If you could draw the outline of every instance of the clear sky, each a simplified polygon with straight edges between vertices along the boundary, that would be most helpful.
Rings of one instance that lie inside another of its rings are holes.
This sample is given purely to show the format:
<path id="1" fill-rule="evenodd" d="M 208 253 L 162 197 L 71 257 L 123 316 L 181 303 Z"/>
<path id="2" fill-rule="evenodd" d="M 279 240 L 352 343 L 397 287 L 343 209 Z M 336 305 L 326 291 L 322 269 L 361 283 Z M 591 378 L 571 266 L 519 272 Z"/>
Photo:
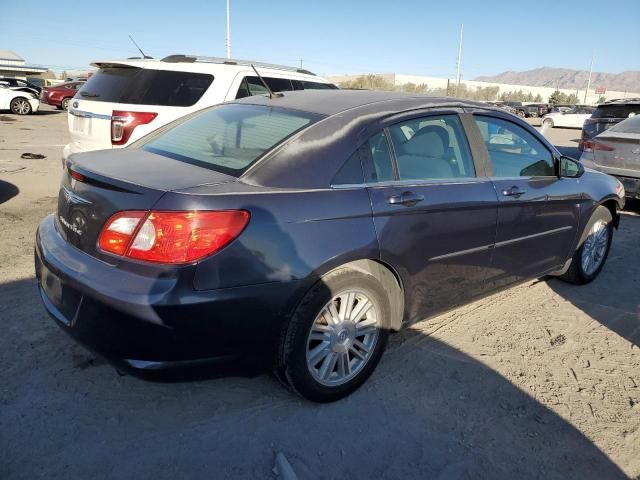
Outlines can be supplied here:
<path id="1" fill-rule="evenodd" d="M 640 0 L 597 1 L 591 0 L 434 1 L 424 0 L 381 1 L 369 0 L 295 0 L 231 0 L 232 56 L 239 58 L 298 65 L 301 57 L 305 67 L 323 75 L 372 72 L 385 72 L 454 77 L 459 27 L 464 22 L 463 79 L 510 70 L 520 71 L 545 66 L 588 69 L 591 55 L 595 48 L 595 71 L 615 73 L 627 70 L 640 70 Z M 56 70 L 85 68 L 93 60 L 138 55 L 127 36 L 130 32 L 148 55 L 160 57 L 173 53 L 190 53 L 218 56 L 225 55 L 225 0 L 196 1 L 192 0 L 66 1 L 0 0 L 0 48 L 13 50 L 31 63 L 44 65 Z"/>

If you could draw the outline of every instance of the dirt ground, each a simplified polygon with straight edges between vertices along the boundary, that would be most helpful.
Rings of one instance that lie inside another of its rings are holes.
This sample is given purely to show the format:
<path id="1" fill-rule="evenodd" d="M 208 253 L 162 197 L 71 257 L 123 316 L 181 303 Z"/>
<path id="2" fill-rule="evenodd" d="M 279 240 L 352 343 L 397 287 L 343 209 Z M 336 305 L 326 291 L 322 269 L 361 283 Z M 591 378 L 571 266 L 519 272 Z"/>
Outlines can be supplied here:
<path id="1" fill-rule="evenodd" d="M 188 382 L 154 383 L 116 374 L 114 369 L 73 342 L 45 315 L 35 288 L 32 254 L 34 231 L 41 218 L 54 211 L 60 173 L 62 147 L 67 140 L 66 115 L 47 108 L 40 114 L 24 118 L 0 114 L 0 361 L 0 479 L 73 478 L 274 478 L 275 455 L 282 452 L 299 478 L 409 478 L 442 479 L 472 478 L 607 479 L 640 477 L 640 265 L 640 215 L 626 211 L 602 276 L 588 286 L 574 287 L 555 280 L 529 282 L 444 315 L 419 323 L 393 337 L 378 369 L 364 387 L 345 400 L 329 405 L 314 405 L 291 395 L 269 376 L 245 377 L 229 376 Z M 555 129 L 548 133 L 553 142 L 572 148 L 580 132 Z M 45 154 L 46 160 L 20 160 L 23 152 Z"/>

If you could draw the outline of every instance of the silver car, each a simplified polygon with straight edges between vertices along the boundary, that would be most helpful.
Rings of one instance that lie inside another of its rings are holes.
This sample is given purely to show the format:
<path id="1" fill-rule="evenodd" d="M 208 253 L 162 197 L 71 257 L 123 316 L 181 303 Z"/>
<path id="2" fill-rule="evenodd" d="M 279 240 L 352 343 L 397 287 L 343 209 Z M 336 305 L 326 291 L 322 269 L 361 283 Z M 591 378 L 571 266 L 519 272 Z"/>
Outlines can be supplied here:
<path id="1" fill-rule="evenodd" d="M 580 161 L 586 166 L 614 176 L 624 185 L 627 198 L 640 198 L 640 114 L 629 118 L 617 124 L 590 140 L 584 141 L 584 149 Z"/>

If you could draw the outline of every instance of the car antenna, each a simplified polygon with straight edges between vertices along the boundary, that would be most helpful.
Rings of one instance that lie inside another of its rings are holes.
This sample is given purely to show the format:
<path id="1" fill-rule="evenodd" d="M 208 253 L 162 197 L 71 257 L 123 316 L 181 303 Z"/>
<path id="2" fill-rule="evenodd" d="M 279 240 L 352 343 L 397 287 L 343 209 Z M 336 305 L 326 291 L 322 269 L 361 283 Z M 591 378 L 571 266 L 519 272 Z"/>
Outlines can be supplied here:
<path id="1" fill-rule="evenodd" d="M 276 92 L 274 93 L 261 76 L 254 65 L 252 63 L 251 66 L 254 71 L 263 85 L 269 93 L 269 97 L 272 99 L 275 97 L 283 97 L 284 95 L 280 92 Z"/>
<path id="2" fill-rule="evenodd" d="M 131 34 L 128 34 L 129 37 L 132 42 L 139 51 L 144 59 L 151 59 L 154 57 L 147 56 L 142 50 L 137 43 L 136 43 Z"/>

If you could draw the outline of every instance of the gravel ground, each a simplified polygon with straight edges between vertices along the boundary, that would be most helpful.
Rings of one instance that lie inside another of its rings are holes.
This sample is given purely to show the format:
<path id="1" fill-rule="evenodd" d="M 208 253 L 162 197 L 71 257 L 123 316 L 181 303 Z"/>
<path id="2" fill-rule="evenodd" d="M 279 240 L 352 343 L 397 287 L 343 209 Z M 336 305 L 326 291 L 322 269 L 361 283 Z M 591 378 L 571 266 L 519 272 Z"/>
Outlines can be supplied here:
<path id="1" fill-rule="evenodd" d="M 640 269 L 636 248 L 640 243 L 640 218 L 630 210 L 624 215 L 607 264 L 600 277 L 587 287 L 574 287 L 555 280 L 529 282 L 444 315 L 417 324 L 393 337 L 380 365 L 366 385 L 348 399 L 329 405 L 315 405 L 297 399 L 266 374 L 252 378 L 227 376 L 190 382 L 153 383 L 122 375 L 66 337 L 45 314 L 36 293 L 31 246 L 38 221 L 55 209 L 62 146 L 66 141 L 66 115 L 45 108 L 41 114 L 23 118 L 0 114 L 0 320 L 4 328 L 0 340 L 0 478 L 155 478 L 272 478 L 276 454 L 282 452 L 300 478 L 467 478 L 614 479 L 640 476 Z M 547 134 L 557 143 L 571 147 L 579 132 L 555 129 Z M 20 160 L 23 152 L 46 154 L 44 160 Z"/>

